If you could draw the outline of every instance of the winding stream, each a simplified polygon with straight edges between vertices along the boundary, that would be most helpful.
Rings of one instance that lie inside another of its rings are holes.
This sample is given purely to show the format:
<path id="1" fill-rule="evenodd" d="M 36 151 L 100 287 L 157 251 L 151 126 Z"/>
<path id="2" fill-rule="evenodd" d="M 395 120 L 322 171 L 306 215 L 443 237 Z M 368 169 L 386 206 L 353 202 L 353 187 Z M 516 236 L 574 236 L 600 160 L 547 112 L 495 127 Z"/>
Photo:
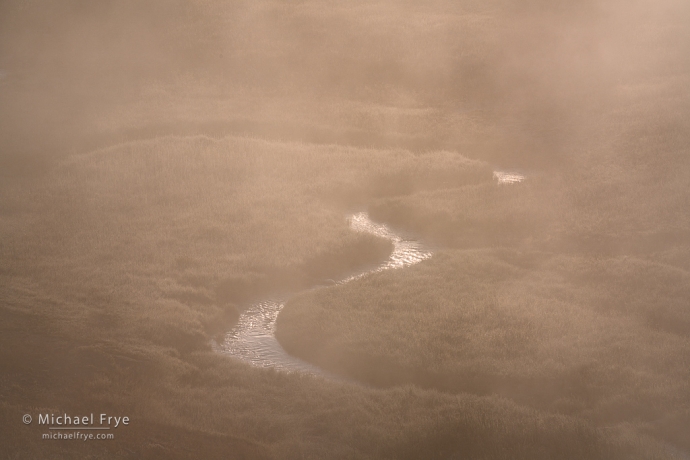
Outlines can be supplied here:
<path id="1" fill-rule="evenodd" d="M 269 299 L 253 305 L 241 315 L 236 326 L 227 334 L 222 344 L 216 344 L 215 349 L 219 352 L 229 355 L 258 367 L 273 368 L 288 372 L 297 372 L 333 378 L 329 373 L 287 353 L 278 342 L 275 337 L 276 320 L 287 299 Z M 393 251 L 385 262 L 377 266 L 338 281 L 332 281 L 332 284 L 339 285 L 385 270 L 399 268 L 415 264 L 432 256 L 431 252 L 423 247 L 419 242 L 406 238 L 394 232 L 387 226 L 373 222 L 365 212 L 360 212 L 349 217 L 350 228 L 355 231 L 367 233 L 390 240 L 393 244 Z"/>
<path id="2" fill-rule="evenodd" d="M 279 313 L 285 305 L 287 298 L 276 298 L 262 301 L 253 305 L 241 314 L 236 326 L 226 334 L 222 344 L 213 344 L 215 351 L 226 354 L 258 367 L 273 368 L 283 371 L 304 373 L 332 378 L 336 377 L 313 365 L 287 353 L 278 342 L 275 337 L 276 321 Z M 344 284 L 380 271 L 405 267 L 431 257 L 432 253 L 415 240 L 406 238 L 384 225 L 373 222 L 366 212 L 360 212 L 349 217 L 350 228 L 354 231 L 362 232 L 390 240 L 393 244 L 393 250 L 388 259 L 379 265 L 338 281 L 328 280 L 334 285 Z M 523 181 L 525 176 L 513 172 L 495 171 L 493 175 L 498 184 L 515 184 Z"/>

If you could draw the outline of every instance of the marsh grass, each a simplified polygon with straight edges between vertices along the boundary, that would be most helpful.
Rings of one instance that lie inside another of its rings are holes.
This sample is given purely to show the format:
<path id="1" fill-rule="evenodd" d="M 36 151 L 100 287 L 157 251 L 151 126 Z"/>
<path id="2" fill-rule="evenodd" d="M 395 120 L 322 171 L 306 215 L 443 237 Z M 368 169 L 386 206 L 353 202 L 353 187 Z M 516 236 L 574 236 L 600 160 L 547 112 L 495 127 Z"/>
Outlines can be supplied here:
<path id="1" fill-rule="evenodd" d="M 687 449 L 688 112 L 687 7 L 683 2 L 444 2 L 220 2 L 1 2 L 0 12 L 0 261 L 0 456 L 11 458 L 530 458 L 674 458 L 661 441 Z M 292 292 L 385 258 L 389 244 L 349 232 L 346 215 L 362 210 L 444 249 L 423 265 L 296 297 L 279 317 L 278 337 L 288 349 L 321 365 L 380 387 L 346 386 L 309 377 L 252 368 L 210 352 L 209 339 L 228 330 L 247 303 L 278 291 Z M 136 424 L 110 444 L 49 444 L 19 421 L 23 413 L 126 412 Z M 529 180 L 509 189 L 494 184 L 490 165 L 524 170 Z"/>
<path id="2" fill-rule="evenodd" d="M 116 410 L 131 412 L 139 428 L 108 448 L 111 455 L 164 457 L 175 451 L 183 459 L 198 449 L 205 456 L 220 456 L 229 449 L 252 458 L 266 456 L 296 456 L 305 449 L 313 455 L 369 456 L 397 456 L 399 437 L 376 443 L 376 422 L 361 414 L 352 423 L 352 430 L 367 422 L 372 429 L 368 444 L 349 447 L 338 431 L 333 412 L 340 387 L 302 377 L 255 370 L 210 353 L 209 338 L 230 328 L 243 307 L 275 291 L 291 292 L 383 260 L 390 251 L 390 243 L 350 231 L 346 215 L 363 201 L 390 193 L 374 186 L 383 178 L 409 177 L 413 188 L 439 186 L 455 177 L 488 176 L 486 166 L 447 152 L 416 155 L 403 151 L 380 151 L 271 142 L 242 138 L 168 137 L 123 144 L 65 160 L 39 181 L 4 182 L 3 253 L 3 391 L 7 412 Z M 23 431 L 5 444 L 4 451 L 70 457 L 73 447 L 43 449 Z M 352 397 L 376 407 L 383 396 L 354 389 Z M 292 400 L 298 387 L 305 405 L 274 412 L 284 401 Z M 423 440 L 429 433 L 409 422 L 415 435 Z M 389 415 L 402 410 L 386 395 Z M 321 416 L 333 423 L 328 432 L 320 432 Z M 342 400 L 341 413 L 355 409 Z M 305 425 L 297 429 L 294 421 L 303 417 Z M 224 406 L 220 401 L 236 401 L 237 406 Z M 298 430 L 315 431 L 304 438 Z"/>
<path id="3" fill-rule="evenodd" d="M 382 273 L 341 287 L 305 293 L 292 299 L 278 319 L 277 337 L 288 351 L 333 371 L 385 388 L 408 384 L 460 394 L 499 395 L 540 410 L 569 415 L 597 426 L 627 426 L 688 449 L 688 438 L 682 431 L 688 420 L 688 304 L 690 281 L 685 260 L 690 227 L 682 203 L 687 203 L 687 154 L 686 117 L 663 113 L 664 101 L 643 92 L 634 99 L 613 100 L 608 111 L 596 115 L 600 127 L 591 130 L 592 138 L 574 144 L 591 150 L 560 171 L 529 176 L 524 183 L 507 186 L 484 182 L 437 190 L 423 190 L 380 198 L 369 207 L 372 217 L 412 231 L 432 244 L 450 248 L 407 270 Z M 659 84 L 663 91 L 676 91 L 673 77 Z M 618 124 L 622 112 L 627 121 Z"/>

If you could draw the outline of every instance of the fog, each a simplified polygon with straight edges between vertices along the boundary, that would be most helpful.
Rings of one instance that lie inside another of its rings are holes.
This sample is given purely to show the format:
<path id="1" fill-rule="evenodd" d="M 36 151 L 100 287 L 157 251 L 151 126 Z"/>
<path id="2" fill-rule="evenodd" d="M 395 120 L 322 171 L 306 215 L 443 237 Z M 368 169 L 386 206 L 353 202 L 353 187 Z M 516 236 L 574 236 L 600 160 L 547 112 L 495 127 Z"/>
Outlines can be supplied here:
<path id="1" fill-rule="evenodd" d="M 688 458 L 690 454 L 690 214 L 690 3 L 681 0 L 477 1 L 293 1 L 0 1 L 0 439 L 0 452 L 8 458 L 488 458 Z M 83 428 L 114 435 L 113 439 L 55 442 L 41 435 Z M 88 427 L 39 424 L 39 414 L 78 418 L 95 414 Z M 102 426 L 100 413 L 130 419 L 130 425 Z"/>
<path id="2" fill-rule="evenodd" d="M 571 142 L 570 136 L 589 137 L 591 115 L 615 104 L 616 91 L 661 77 L 685 75 L 688 64 L 688 8 L 685 2 L 638 2 L 585 2 L 575 5 L 549 2 L 437 3 L 421 5 L 405 2 L 347 5 L 304 2 L 294 8 L 268 3 L 198 3 L 82 2 L 4 2 L 2 17 L 3 116 L 9 152 L 27 150 L 39 155 L 58 138 L 63 149 L 81 149 L 76 142 L 91 137 L 89 148 L 101 146 L 94 129 L 114 138 L 118 131 L 142 131 L 145 126 L 159 125 L 158 135 L 185 130 L 204 132 L 203 123 L 213 124 L 214 135 L 232 131 L 240 118 L 255 122 L 244 131 L 256 130 L 268 137 L 286 138 L 297 127 L 284 124 L 312 125 L 323 117 L 340 128 L 357 130 L 349 136 L 360 143 L 408 147 L 405 141 L 390 138 L 401 131 L 413 133 L 413 148 L 459 147 L 465 137 L 453 132 L 453 122 L 463 115 L 477 117 L 497 127 L 501 144 L 484 154 L 512 163 L 551 162 L 573 155 L 562 152 Z M 125 127 L 111 114 L 115 108 L 151 97 L 150 91 L 173 86 L 176 96 L 214 98 L 251 107 L 238 112 L 214 105 L 215 113 L 203 118 L 150 113 L 144 123 Z M 350 103 L 377 103 L 389 108 L 426 107 L 436 112 L 420 129 L 404 126 L 409 118 L 399 111 L 362 115 Z M 114 126 L 79 127 L 104 117 Z M 341 141 L 332 126 L 326 127 L 326 140 Z M 300 126 L 303 137 L 316 137 L 313 126 Z"/>

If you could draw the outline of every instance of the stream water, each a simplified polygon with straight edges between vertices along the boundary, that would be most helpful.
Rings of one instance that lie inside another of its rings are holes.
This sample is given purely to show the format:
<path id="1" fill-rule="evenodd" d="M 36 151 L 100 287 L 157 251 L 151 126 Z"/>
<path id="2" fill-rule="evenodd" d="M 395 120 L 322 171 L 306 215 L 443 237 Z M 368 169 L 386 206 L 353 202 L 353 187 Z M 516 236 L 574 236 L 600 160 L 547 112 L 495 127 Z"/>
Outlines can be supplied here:
<path id="1" fill-rule="evenodd" d="M 495 171 L 493 173 L 493 178 L 500 184 L 513 184 L 522 182 L 525 178 L 523 175 L 515 172 Z"/>
<path id="2" fill-rule="evenodd" d="M 236 326 L 227 333 L 222 343 L 214 343 L 214 350 L 232 356 L 254 366 L 272 368 L 288 372 L 298 372 L 335 378 L 323 370 L 287 353 L 278 342 L 275 337 L 276 320 L 287 299 L 283 298 L 275 298 L 262 301 L 253 305 L 241 314 Z M 365 270 L 340 280 L 328 280 L 331 285 L 344 284 L 380 271 L 401 268 L 415 264 L 430 257 L 432 253 L 418 242 L 394 231 L 386 225 L 373 222 L 365 211 L 350 216 L 349 220 L 350 228 L 354 231 L 367 233 L 390 240 L 393 244 L 393 250 L 388 259 L 379 265 Z M 494 179 L 500 184 L 515 184 L 523 181 L 525 176 L 512 172 L 494 171 Z"/>
<path id="3" fill-rule="evenodd" d="M 286 372 L 297 372 L 334 377 L 319 368 L 288 354 L 275 338 L 276 321 L 279 313 L 285 305 L 286 299 L 269 299 L 253 305 L 241 314 L 237 324 L 225 337 L 223 343 L 215 346 L 217 351 L 234 357 L 255 366 L 275 368 Z M 349 220 L 350 228 L 354 231 L 367 233 L 390 240 L 393 244 L 393 250 L 387 260 L 379 265 L 337 281 L 329 280 L 334 285 L 344 284 L 380 271 L 399 268 L 415 264 L 432 256 L 431 252 L 423 247 L 419 242 L 406 238 L 395 232 L 385 225 L 373 222 L 364 211 L 351 216 Z"/>

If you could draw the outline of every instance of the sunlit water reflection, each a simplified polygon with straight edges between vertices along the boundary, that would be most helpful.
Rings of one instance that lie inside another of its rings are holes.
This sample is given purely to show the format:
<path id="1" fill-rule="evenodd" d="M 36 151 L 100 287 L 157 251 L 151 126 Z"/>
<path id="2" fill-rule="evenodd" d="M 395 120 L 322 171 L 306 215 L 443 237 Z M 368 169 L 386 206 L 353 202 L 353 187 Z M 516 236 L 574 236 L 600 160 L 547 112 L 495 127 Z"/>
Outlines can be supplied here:
<path id="1" fill-rule="evenodd" d="M 275 338 L 276 321 L 279 313 L 285 305 L 286 299 L 269 299 L 253 305 L 241 314 L 237 324 L 225 337 L 222 344 L 214 344 L 214 350 L 229 355 L 258 367 L 273 368 L 288 372 L 298 372 L 335 378 L 321 369 L 287 353 Z M 415 240 L 403 237 L 385 225 L 373 222 L 364 211 L 351 216 L 349 220 L 351 230 L 367 233 L 390 240 L 394 247 L 390 257 L 381 264 L 338 281 L 329 280 L 330 284 L 340 285 L 384 270 L 400 268 L 415 264 L 430 257 L 432 253 Z M 522 182 L 526 177 L 514 172 L 494 171 L 493 177 L 500 184 L 514 184 Z"/>
<path id="2" fill-rule="evenodd" d="M 525 178 L 525 176 L 518 173 L 513 172 L 497 171 L 493 171 L 493 178 L 498 181 L 499 184 L 513 184 L 522 182 Z"/>
<path id="3" fill-rule="evenodd" d="M 237 324 L 226 336 L 222 344 L 215 344 L 215 349 L 219 352 L 229 355 L 258 367 L 273 368 L 288 372 L 298 372 L 333 377 L 317 367 L 286 353 L 275 337 L 276 321 L 279 313 L 285 304 L 285 299 L 271 299 L 253 305 L 241 315 Z M 410 266 L 430 257 L 432 253 L 416 241 L 404 237 L 394 232 L 387 226 L 373 222 L 364 211 L 350 217 L 350 228 L 355 231 L 367 233 L 390 240 L 393 244 L 393 251 L 386 261 L 377 266 L 335 282 L 333 284 L 344 284 L 380 271 Z"/>

